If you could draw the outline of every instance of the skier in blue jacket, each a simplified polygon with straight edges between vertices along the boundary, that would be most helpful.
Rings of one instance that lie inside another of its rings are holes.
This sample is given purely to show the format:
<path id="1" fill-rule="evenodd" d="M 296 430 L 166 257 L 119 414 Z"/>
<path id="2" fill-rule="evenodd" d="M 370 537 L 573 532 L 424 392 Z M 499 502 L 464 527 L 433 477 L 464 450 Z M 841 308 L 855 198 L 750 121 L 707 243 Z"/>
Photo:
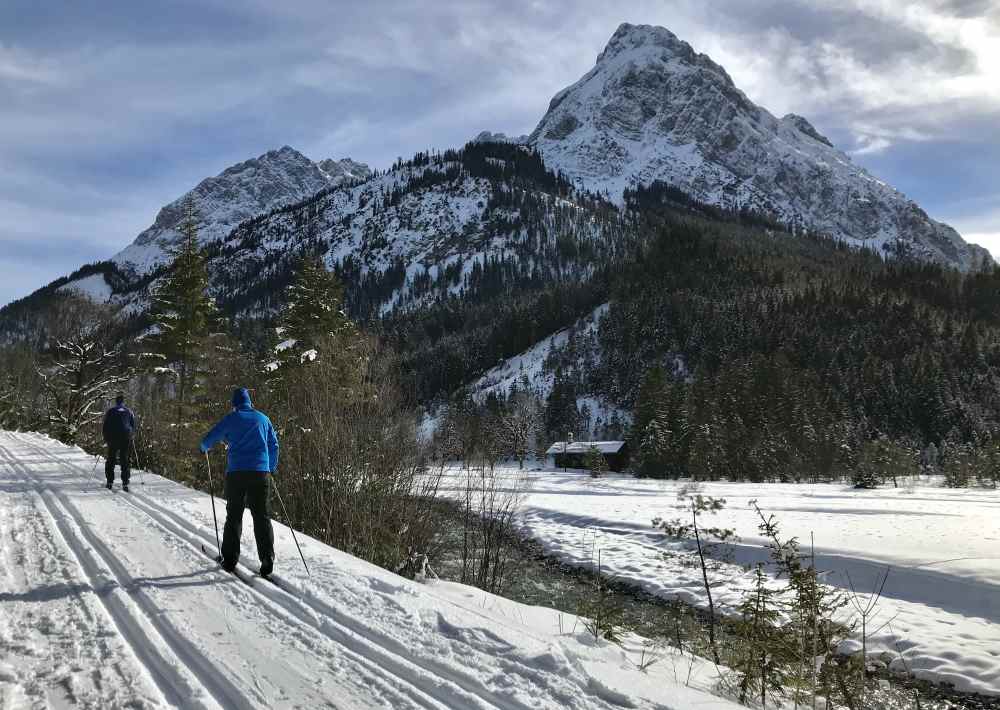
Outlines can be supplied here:
<path id="1" fill-rule="evenodd" d="M 244 509 L 249 506 L 253 520 L 255 538 L 261 565 L 260 574 L 265 577 L 272 573 L 274 560 L 273 531 L 268 508 L 268 475 L 274 474 L 278 461 L 278 440 L 272 424 L 267 416 L 253 408 L 248 390 L 242 388 L 234 391 L 232 401 L 233 410 L 215 425 L 203 438 L 199 449 L 205 453 L 220 441 L 225 441 L 228 447 L 225 492 L 227 511 L 221 552 L 223 568 L 233 572 L 239 559 L 241 531 Z"/>

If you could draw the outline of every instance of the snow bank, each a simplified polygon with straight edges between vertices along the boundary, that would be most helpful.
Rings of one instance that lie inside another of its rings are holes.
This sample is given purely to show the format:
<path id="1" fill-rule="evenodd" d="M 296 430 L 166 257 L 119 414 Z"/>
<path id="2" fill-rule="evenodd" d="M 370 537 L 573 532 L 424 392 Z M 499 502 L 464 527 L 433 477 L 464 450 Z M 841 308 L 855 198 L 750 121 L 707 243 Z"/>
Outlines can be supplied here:
<path id="1" fill-rule="evenodd" d="M 870 652 L 898 658 L 920 678 L 953 684 L 958 690 L 1000 695 L 1000 553 L 997 549 L 1000 490 L 956 490 L 919 486 L 861 492 L 842 485 L 702 484 L 700 492 L 729 500 L 726 510 L 705 523 L 734 528 L 743 541 L 731 549 L 736 565 L 720 564 L 713 577 L 713 597 L 718 608 L 732 613 L 751 578 L 738 565 L 767 560 L 756 517 L 746 503 L 755 498 L 766 513 L 776 515 L 783 537 L 796 536 L 807 548 L 812 534 L 815 538 L 817 565 L 828 583 L 847 589 L 851 579 L 859 593 L 870 592 L 888 567 L 889 576 L 868 643 Z M 519 521 L 525 533 L 539 541 L 548 552 L 580 567 L 593 565 L 598 549 L 606 572 L 663 597 L 706 606 L 699 569 L 689 565 L 689 552 L 681 545 L 667 541 L 650 525 L 653 517 L 675 517 L 676 495 L 683 482 L 645 480 L 612 474 L 596 480 L 585 475 L 552 471 L 531 471 Z"/>

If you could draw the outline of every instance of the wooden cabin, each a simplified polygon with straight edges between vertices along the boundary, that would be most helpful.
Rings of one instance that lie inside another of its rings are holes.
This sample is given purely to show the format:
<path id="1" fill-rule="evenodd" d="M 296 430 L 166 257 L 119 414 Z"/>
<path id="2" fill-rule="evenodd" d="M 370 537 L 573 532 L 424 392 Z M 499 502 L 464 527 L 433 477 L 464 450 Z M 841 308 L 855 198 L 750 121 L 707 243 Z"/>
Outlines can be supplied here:
<path id="1" fill-rule="evenodd" d="M 623 441 L 565 441 L 553 443 L 546 452 L 546 456 L 553 456 L 555 467 L 562 468 L 587 469 L 586 460 L 592 449 L 596 449 L 605 460 L 608 470 L 618 472 L 625 470 L 629 464 L 629 453 L 627 443 Z"/>

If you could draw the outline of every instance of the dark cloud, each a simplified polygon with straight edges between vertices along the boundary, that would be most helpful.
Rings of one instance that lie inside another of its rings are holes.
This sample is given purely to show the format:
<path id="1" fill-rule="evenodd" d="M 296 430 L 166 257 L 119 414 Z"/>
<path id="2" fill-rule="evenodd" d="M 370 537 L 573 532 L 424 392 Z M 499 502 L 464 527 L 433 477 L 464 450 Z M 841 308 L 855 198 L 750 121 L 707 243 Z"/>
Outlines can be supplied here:
<path id="1" fill-rule="evenodd" d="M 997 17 L 997 8 L 995 0 L 936 0 L 930 4 L 934 9 L 947 15 L 963 19 L 967 19 L 983 17 Z"/>

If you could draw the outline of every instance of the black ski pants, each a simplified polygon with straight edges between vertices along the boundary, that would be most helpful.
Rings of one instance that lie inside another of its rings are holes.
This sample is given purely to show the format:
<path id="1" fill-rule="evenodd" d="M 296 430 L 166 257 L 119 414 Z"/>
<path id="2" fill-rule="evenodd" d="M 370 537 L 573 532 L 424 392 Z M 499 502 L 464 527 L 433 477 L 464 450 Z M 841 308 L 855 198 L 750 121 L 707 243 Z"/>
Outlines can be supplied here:
<path id="1" fill-rule="evenodd" d="M 239 561 L 241 533 L 244 510 L 248 507 L 252 515 L 255 539 L 261 564 L 272 562 L 274 558 L 273 541 L 273 530 L 268 507 L 268 491 L 269 487 L 268 474 L 260 471 L 231 471 L 225 475 L 225 495 L 227 502 L 227 511 L 222 546 L 223 564 L 231 569 Z"/>
<path id="2" fill-rule="evenodd" d="M 110 484 L 114 482 L 114 473 L 116 462 L 121 465 L 121 478 L 123 485 L 128 485 L 130 480 L 130 450 L 131 440 L 127 438 L 117 439 L 107 442 L 108 450 L 105 469 L 107 482 Z"/>

